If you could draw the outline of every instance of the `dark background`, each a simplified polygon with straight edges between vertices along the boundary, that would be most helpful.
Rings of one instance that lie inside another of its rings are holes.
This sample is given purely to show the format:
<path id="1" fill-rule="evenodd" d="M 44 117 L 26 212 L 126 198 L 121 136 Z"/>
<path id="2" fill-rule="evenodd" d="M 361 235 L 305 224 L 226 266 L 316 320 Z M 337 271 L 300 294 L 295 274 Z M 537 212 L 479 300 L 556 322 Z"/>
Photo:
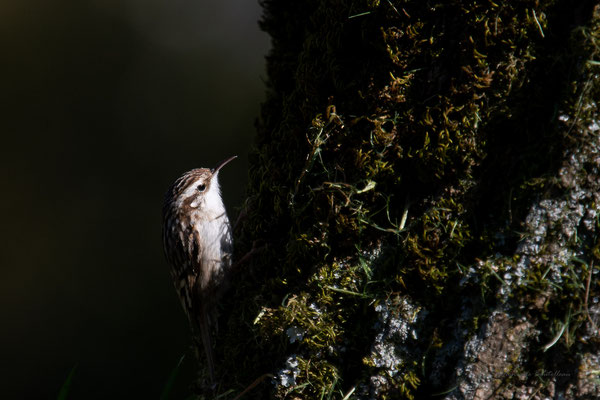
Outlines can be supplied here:
<path id="1" fill-rule="evenodd" d="M 179 357 L 188 351 L 189 337 L 187 323 L 173 289 L 163 256 L 160 234 L 162 195 L 170 183 L 183 171 L 196 167 L 210 167 L 232 154 L 241 156 L 220 173 L 226 204 L 234 218 L 243 200 L 247 175 L 247 154 L 254 135 L 254 124 L 264 92 L 264 60 L 269 38 L 257 28 L 261 10 L 256 0 L 205 1 L 201 0 L 60 0 L 56 1 L 24 0 L 0 4 L 0 129 L 2 141 L 0 155 L 2 227 L 0 241 L 0 398 L 54 398 L 72 368 L 76 365 L 70 399 L 158 398 Z M 175 398 L 184 398 L 194 365 L 190 353 L 179 376 Z"/>

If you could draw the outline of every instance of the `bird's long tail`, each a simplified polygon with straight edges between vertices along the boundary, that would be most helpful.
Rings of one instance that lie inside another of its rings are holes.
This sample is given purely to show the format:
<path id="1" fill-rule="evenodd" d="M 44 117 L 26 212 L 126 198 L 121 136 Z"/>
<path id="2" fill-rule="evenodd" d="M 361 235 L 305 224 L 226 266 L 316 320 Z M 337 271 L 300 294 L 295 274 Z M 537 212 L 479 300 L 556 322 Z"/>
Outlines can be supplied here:
<path id="1" fill-rule="evenodd" d="M 214 361 L 211 338 L 209 316 L 207 311 L 205 307 L 202 307 L 199 318 L 200 318 L 199 324 L 201 340 L 204 348 L 207 362 L 208 366 L 211 385 L 215 385 L 215 378 Z"/>

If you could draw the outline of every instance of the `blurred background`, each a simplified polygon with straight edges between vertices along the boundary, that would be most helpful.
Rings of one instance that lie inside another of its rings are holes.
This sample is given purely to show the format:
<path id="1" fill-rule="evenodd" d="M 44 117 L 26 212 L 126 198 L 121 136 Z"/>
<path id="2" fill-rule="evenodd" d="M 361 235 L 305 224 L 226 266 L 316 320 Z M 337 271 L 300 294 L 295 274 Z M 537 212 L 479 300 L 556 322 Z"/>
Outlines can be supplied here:
<path id="1" fill-rule="evenodd" d="M 69 399 L 158 398 L 178 359 L 189 350 L 188 325 L 173 288 L 163 255 L 160 231 L 163 193 L 172 181 L 183 172 L 194 167 L 210 167 L 232 154 L 241 156 L 220 173 L 226 204 L 234 218 L 243 201 L 247 176 L 247 155 L 254 136 L 254 122 L 264 95 L 264 59 L 270 40 L 258 27 L 261 10 L 257 0 L 55 0 L 24 0 L 0 3 L 0 157 L 2 226 L 0 236 L 0 379 L 2 399 L 55 398 L 70 371 L 76 366 Z M 195 366 L 190 353 L 176 382 L 175 398 L 185 398 Z"/>

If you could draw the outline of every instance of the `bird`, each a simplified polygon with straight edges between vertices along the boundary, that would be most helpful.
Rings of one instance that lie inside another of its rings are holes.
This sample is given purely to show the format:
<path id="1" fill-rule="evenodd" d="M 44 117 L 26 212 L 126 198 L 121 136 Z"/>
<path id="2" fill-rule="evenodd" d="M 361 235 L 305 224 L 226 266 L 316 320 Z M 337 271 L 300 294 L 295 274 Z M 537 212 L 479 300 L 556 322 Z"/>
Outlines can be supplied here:
<path id="1" fill-rule="evenodd" d="M 213 169 L 201 168 L 193 169 L 183 174 L 170 186 L 165 195 L 163 206 L 163 216 L 162 233 L 164 251 L 175 287 L 184 310 L 187 316 L 196 340 L 200 337 L 205 353 L 211 385 L 215 386 L 215 368 L 211 336 L 211 330 L 215 325 L 216 305 L 229 279 L 228 275 L 232 264 L 233 240 L 231 227 L 221 195 L 218 178 L 219 170 L 238 156 L 232 156 L 220 162 Z"/>

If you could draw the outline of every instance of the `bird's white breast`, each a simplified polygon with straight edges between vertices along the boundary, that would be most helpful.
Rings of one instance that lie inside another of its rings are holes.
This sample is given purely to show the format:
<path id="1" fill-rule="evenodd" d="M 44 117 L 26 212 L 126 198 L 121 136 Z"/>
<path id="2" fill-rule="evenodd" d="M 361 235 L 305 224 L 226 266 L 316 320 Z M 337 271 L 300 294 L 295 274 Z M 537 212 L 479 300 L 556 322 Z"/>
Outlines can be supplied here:
<path id="1" fill-rule="evenodd" d="M 194 227 L 198 235 L 201 239 L 202 247 L 199 253 L 199 258 L 200 272 L 206 279 L 200 280 L 207 284 L 219 279 L 222 274 L 222 268 L 229 266 L 230 256 L 223 247 L 224 243 L 231 242 L 231 231 L 229 221 L 220 194 L 218 183 L 215 178 L 209 190 L 202 198 L 202 204 L 193 212 L 197 215 L 196 223 Z"/>

